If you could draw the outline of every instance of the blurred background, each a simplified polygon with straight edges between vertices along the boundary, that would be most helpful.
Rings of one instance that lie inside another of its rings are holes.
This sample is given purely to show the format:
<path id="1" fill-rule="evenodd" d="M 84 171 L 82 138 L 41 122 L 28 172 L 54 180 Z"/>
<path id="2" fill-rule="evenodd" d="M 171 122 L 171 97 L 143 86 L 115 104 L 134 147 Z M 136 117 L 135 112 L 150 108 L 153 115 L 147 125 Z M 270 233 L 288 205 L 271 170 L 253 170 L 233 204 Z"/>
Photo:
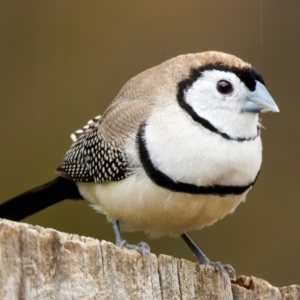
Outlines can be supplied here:
<path id="1" fill-rule="evenodd" d="M 245 202 L 239 206 L 235 213 L 212 226 L 190 235 L 210 259 L 232 264 L 238 275 L 244 274 L 264 278 L 274 285 L 280 286 L 300 283 L 300 192 L 299 188 L 300 168 L 299 116 L 300 102 L 300 0 L 229 0 L 225 1 L 207 0 L 96 1 L 60 0 L 45 1 L 1 0 L 0 5 L 0 176 L 1 188 L 0 201 L 4 201 L 28 189 L 54 179 L 54 171 L 60 164 L 71 143 L 70 134 L 85 125 L 88 120 L 104 111 L 126 81 L 138 73 L 176 55 L 211 50 L 223 51 L 236 55 L 249 62 L 263 74 L 270 92 L 281 110 L 280 114 L 263 114 L 263 124 L 266 129 L 262 133 L 264 148 L 263 164 L 258 181 Z M 24 220 L 28 223 L 114 242 L 112 231 L 104 216 L 94 212 L 85 202 L 65 201 Z M 143 233 L 129 233 L 124 236 L 130 242 L 146 241 L 155 254 L 168 254 L 179 258 L 194 259 L 182 240 L 166 237 L 151 241 Z"/>

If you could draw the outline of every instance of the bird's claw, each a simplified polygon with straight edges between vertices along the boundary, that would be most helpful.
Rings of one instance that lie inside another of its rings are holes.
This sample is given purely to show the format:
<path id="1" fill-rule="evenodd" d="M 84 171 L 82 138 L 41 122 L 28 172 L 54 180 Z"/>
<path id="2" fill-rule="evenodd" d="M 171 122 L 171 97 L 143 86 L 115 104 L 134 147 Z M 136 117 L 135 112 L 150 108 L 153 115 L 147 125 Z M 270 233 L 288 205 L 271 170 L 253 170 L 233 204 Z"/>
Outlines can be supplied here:
<path id="1" fill-rule="evenodd" d="M 228 277 L 231 273 L 233 277 L 233 280 L 236 280 L 236 273 L 233 267 L 229 264 L 223 265 L 219 262 L 214 262 L 208 261 L 205 265 L 205 266 L 209 265 L 215 268 L 220 274 L 224 283 L 226 283 L 227 279 L 227 275 Z"/>
<path id="2" fill-rule="evenodd" d="M 135 250 L 141 254 L 146 256 L 150 256 L 150 247 L 145 242 L 141 242 L 137 244 L 131 244 L 126 241 L 127 240 L 122 240 L 121 242 L 116 245 L 120 247 L 121 248 L 125 248 L 131 250 Z"/>
<path id="3" fill-rule="evenodd" d="M 223 269 L 230 275 L 231 274 L 233 278 L 232 278 L 235 282 L 236 280 L 236 273 L 234 269 L 230 264 L 225 264 L 227 265 L 223 265 Z"/>

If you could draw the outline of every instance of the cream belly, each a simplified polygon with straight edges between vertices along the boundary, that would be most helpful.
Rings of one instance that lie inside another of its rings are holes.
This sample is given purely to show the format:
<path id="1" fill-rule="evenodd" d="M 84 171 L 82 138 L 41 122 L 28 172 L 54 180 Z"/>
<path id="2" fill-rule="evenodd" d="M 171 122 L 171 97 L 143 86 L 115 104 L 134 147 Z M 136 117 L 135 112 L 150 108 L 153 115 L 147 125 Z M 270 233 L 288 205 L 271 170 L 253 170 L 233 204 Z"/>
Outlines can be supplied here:
<path id="1" fill-rule="evenodd" d="M 154 237 L 158 237 L 164 235 L 179 235 L 185 232 L 199 229 L 205 226 L 211 225 L 228 214 L 233 212 L 236 208 L 245 198 L 250 188 L 241 195 L 232 195 L 223 197 L 212 195 L 194 195 L 169 191 L 154 184 L 147 176 L 144 172 L 138 172 L 118 182 L 106 182 L 99 184 L 78 182 L 78 187 L 81 194 L 85 199 L 89 201 L 96 210 L 106 215 L 109 221 L 115 220 L 119 220 L 123 231 L 143 231 Z"/>

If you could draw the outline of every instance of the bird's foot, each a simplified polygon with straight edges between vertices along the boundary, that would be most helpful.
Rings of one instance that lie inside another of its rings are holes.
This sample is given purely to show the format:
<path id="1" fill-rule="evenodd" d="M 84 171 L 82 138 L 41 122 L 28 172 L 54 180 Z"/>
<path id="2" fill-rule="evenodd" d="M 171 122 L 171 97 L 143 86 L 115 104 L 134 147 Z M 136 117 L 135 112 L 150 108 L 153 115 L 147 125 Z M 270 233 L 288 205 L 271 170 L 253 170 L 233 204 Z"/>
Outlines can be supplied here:
<path id="1" fill-rule="evenodd" d="M 198 263 L 201 265 L 205 265 L 205 266 L 209 265 L 215 268 L 219 273 L 224 283 L 226 282 L 227 278 L 230 274 L 232 275 L 234 282 L 236 279 L 236 273 L 233 267 L 229 264 L 222 265 L 220 262 L 213 262 L 209 260 L 206 256 L 204 257 L 201 256 L 200 259 L 197 258 Z"/>
<path id="2" fill-rule="evenodd" d="M 146 256 L 150 256 L 150 247 L 145 242 L 141 242 L 137 244 L 131 244 L 129 243 L 125 240 L 119 240 L 116 245 L 121 248 L 125 248 L 131 250 L 135 250 L 141 254 Z"/>
<path id="3" fill-rule="evenodd" d="M 119 221 L 117 220 L 115 220 L 111 222 L 112 226 L 116 239 L 116 245 L 121 248 L 126 248 L 130 250 L 135 250 L 141 254 L 146 256 L 150 256 L 150 247 L 145 242 L 141 242 L 138 244 L 131 244 L 124 240 L 121 233 Z"/>
<path id="4" fill-rule="evenodd" d="M 181 236 L 186 243 L 189 247 L 197 259 L 197 261 L 200 265 L 204 265 L 205 266 L 209 265 L 215 268 L 219 273 L 225 285 L 226 285 L 227 279 L 227 275 L 228 277 L 230 273 L 231 274 L 233 275 L 233 280 L 236 280 L 236 273 L 233 267 L 229 264 L 223 265 L 219 262 L 211 262 L 206 256 L 191 239 L 185 232 Z"/>

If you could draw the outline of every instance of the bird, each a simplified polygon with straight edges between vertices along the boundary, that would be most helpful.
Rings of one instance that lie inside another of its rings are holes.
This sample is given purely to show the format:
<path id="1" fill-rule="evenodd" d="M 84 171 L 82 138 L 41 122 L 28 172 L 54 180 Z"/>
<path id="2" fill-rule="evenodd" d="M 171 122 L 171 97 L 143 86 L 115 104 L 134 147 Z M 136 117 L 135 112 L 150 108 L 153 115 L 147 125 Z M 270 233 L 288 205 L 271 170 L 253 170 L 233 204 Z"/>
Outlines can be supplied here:
<path id="1" fill-rule="evenodd" d="M 170 59 L 135 76 L 124 85 L 102 116 L 98 116 L 89 121 L 84 127 L 71 135 L 73 142 L 62 163 L 56 170 L 57 177 L 48 183 L 28 191 L 7 201 L 0 205 L 0 217 L 18 221 L 64 199 L 85 200 L 97 211 L 105 215 L 112 226 L 117 246 L 137 251 L 144 255 L 150 255 L 150 247 L 144 242 L 132 245 L 121 236 L 123 231 L 142 231 L 155 238 L 167 235 L 182 238 L 195 256 L 198 264 L 214 266 L 223 278 L 232 273 L 235 277 L 235 269 L 230 265 L 211 261 L 192 240 L 187 233 L 213 224 L 227 215 L 234 212 L 237 206 L 245 200 L 246 196 L 255 183 L 261 167 L 262 159 L 261 125 L 258 113 L 279 112 L 279 108 L 266 88 L 263 77 L 252 65 L 233 55 L 215 51 L 207 51 L 199 53 L 181 55 Z"/>

